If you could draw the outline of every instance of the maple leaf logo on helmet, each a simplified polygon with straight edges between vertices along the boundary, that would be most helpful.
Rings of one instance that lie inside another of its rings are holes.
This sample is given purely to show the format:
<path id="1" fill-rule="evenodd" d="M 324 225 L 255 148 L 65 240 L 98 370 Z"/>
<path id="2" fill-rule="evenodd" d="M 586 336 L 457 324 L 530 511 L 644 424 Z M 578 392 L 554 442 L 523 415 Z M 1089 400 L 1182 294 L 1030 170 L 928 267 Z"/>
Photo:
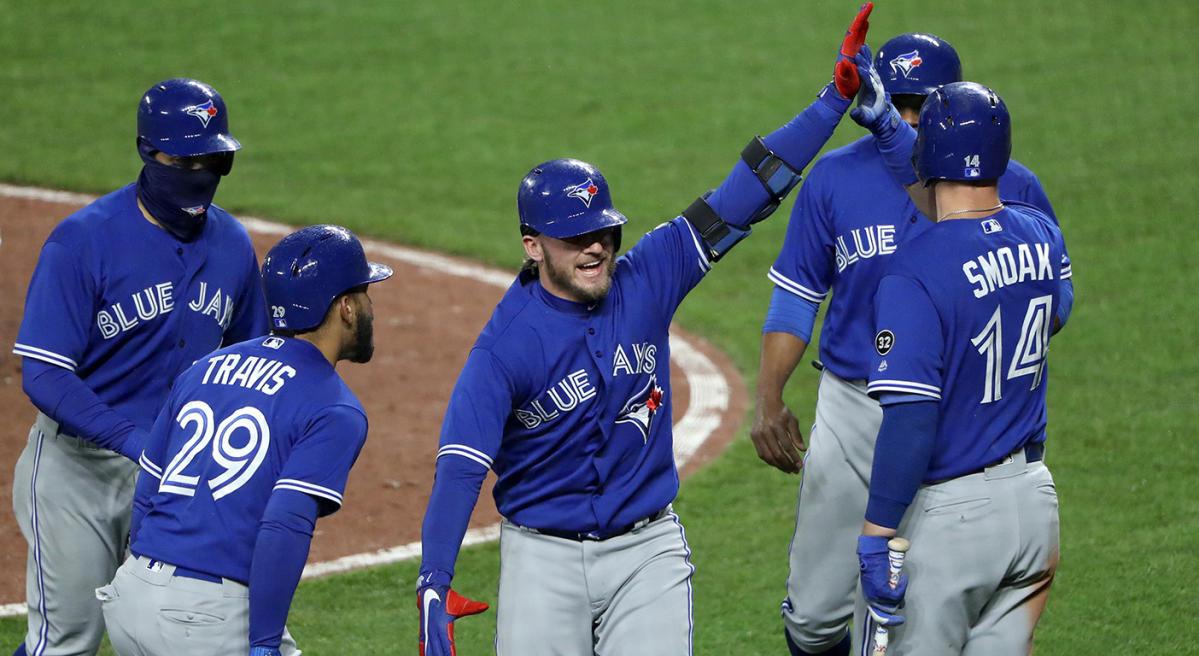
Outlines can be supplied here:
<path id="1" fill-rule="evenodd" d="M 589 178 L 586 182 L 570 187 L 566 188 L 568 197 L 576 198 L 582 201 L 588 209 L 592 200 L 599 190 L 598 186 Z"/>
<path id="2" fill-rule="evenodd" d="M 923 62 L 918 50 L 914 50 L 908 53 L 900 54 L 889 62 L 893 72 L 902 72 L 905 78 L 909 76 L 912 70 L 919 67 Z"/>
<path id="3" fill-rule="evenodd" d="M 218 112 L 218 111 L 211 99 L 204 103 L 188 108 L 186 113 L 199 119 L 205 128 L 209 122 Z"/>

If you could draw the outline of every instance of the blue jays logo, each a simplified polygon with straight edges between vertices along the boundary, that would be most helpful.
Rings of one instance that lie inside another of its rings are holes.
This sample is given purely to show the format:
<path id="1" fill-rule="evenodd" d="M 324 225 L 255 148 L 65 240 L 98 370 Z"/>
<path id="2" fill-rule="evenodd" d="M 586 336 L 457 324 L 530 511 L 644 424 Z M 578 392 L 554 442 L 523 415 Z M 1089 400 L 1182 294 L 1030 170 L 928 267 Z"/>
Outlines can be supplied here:
<path id="1" fill-rule="evenodd" d="M 206 213 L 207 208 L 203 205 L 200 205 L 192 207 L 185 207 L 179 208 L 193 217 L 197 217 Z"/>
<path id="2" fill-rule="evenodd" d="M 648 434 L 657 411 L 664 404 L 664 391 L 656 382 L 656 376 L 651 376 L 644 387 L 632 395 L 616 418 L 615 423 L 620 424 L 625 423 L 630 424 L 640 432 L 643 438 L 643 443 L 648 443 Z"/>
<path id="3" fill-rule="evenodd" d="M 889 62 L 893 73 L 901 72 L 905 78 L 909 77 L 912 70 L 918 67 L 922 64 L 922 60 L 917 49 L 908 53 L 900 54 Z"/>
<path id="4" fill-rule="evenodd" d="M 581 184 L 566 188 L 567 196 L 579 199 L 583 202 L 585 206 L 589 208 L 592 198 L 598 193 L 599 189 L 590 178 L 587 181 Z"/>
<path id="5" fill-rule="evenodd" d="M 218 112 L 212 100 L 205 101 L 205 103 L 191 107 L 186 110 L 187 114 L 194 116 L 200 120 L 205 128 L 209 122 Z"/>

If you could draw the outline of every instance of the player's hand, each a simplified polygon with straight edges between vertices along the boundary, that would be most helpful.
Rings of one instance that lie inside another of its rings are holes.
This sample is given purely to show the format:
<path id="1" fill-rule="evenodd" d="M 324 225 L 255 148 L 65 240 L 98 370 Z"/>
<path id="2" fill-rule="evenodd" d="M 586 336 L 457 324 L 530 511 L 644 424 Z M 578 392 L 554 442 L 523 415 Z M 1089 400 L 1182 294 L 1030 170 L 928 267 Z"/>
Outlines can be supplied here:
<path id="1" fill-rule="evenodd" d="M 802 467 L 803 460 L 802 452 L 807 449 L 796 417 L 780 398 L 763 399 L 759 398 L 751 431 L 751 437 L 760 459 L 772 466 L 786 473 L 798 473 Z"/>
<path id="2" fill-rule="evenodd" d="M 430 585 L 418 589 L 417 602 L 420 615 L 419 656 L 456 656 L 453 633 L 453 623 L 457 618 L 482 613 L 489 608 L 488 604 L 470 600 L 460 595 L 445 585 Z"/>
<path id="3" fill-rule="evenodd" d="M 906 618 L 896 613 L 902 606 L 908 583 L 906 574 L 900 574 L 896 586 L 892 587 L 890 583 L 890 566 L 887 547 L 888 537 L 859 535 L 857 554 L 859 558 L 861 587 L 869 612 L 876 623 L 888 626 L 895 626 L 903 623 Z"/>
<path id="4" fill-rule="evenodd" d="M 885 90 L 880 77 L 874 67 L 869 46 L 863 45 L 855 58 L 861 86 L 858 92 L 856 107 L 850 111 L 850 116 L 855 122 L 869 130 L 877 137 L 883 137 L 888 129 L 894 130 L 899 124 L 891 122 L 901 120 L 897 111 L 892 106 L 889 95 Z"/>
<path id="5" fill-rule="evenodd" d="M 839 93 L 845 98 L 853 98 L 859 88 L 859 73 L 854 60 L 856 55 L 864 44 L 869 24 L 867 19 L 873 8 L 873 2 L 866 2 L 860 9 L 858 14 L 847 31 L 839 52 L 834 69 L 834 82 Z"/>

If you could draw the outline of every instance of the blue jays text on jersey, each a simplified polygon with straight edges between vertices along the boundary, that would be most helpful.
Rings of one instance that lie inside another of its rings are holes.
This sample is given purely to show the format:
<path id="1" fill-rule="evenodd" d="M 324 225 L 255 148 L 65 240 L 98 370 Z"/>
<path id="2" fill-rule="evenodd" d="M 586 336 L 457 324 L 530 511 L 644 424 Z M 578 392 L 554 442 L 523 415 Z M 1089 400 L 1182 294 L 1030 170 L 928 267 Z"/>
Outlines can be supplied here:
<path id="1" fill-rule="evenodd" d="M 940 421 L 925 481 L 952 478 L 996 462 L 1017 448 L 1043 439 L 1047 418 L 1045 402 L 1048 343 L 1064 280 L 1072 273 L 1058 226 L 1031 205 L 1009 202 L 1005 209 L 985 219 L 957 219 L 940 222 L 907 243 L 891 261 L 874 300 L 878 333 L 868 392 L 874 396 L 889 392 L 912 394 L 938 400 Z"/>
<path id="2" fill-rule="evenodd" d="M 175 376 L 194 361 L 222 345 L 265 334 L 267 323 L 257 261 L 246 229 L 219 207 L 211 206 L 203 235 L 191 242 L 181 242 L 145 219 L 137 204 L 133 183 L 101 198 L 62 221 L 47 239 L 30 283 L 25 310 L 14 353 L 74 371 L 103 402 L 144 430 L 149 430 Z"/>
<path id="3" fill-rule="evenodd" d="M 222 349 L 197 362 L 178 378 L 140 459 L 141 475 L 156 478 L 157 485 L 147 488 L 139 484 L 134 513 L 142 513 L 130 544 L 133 553 L 217 576 L 247 583 L 259 524 L 270 497 L 277 489 L 305 493 L 319 500 L 322 515 L 336 511 L 341 505 L 349 471 L 365 442 L 368 427 L 364 409 L 317 347 L 303 340 L 273 336 L 255 339 Z"/>
<path id="4" fill-rule="evenodd" d="M 866 379 L 870 372 L 870 353 L 862 346 L 870 344 L 874 333 L 870 303 L 887 262 L 908 241 L 932 227 L 932 222 L 920 215 L 907 194 L 886 169 L 872 135 L 828 153 L 816 162 L 798 194 L 783 246 L 767 277 L 781 288 L 816 304 L 823 301 L 832 287 L 838 291 L 831 298 L 821 330 L 820 357 L 825 366 L 844 379 Z M 1052 208 L 1033 172 L 1013 160 L 999 182 L 1000 198 L 1028 202 L 1054 218 Z"/>
<path id="5" fill-rule="evenodd" d="M 609 295 L 591 307 L 551 295 L 531 275 L 523 274 L 512 284 L 474 346 L 452 394 L 442 431 L 439 455 L 465 457 L 493 469 L 498 477 L 494 493 L 499 512 L 511 521 L 529 527 L 588 532 L 626 525 L 664 508 L 677 494 L 678 478 L 673 459 L 668 328 L 677 306 L 710 268 L 705 249 L 691 225 L 681 216 L 649 233 L 617 261 Z"/>

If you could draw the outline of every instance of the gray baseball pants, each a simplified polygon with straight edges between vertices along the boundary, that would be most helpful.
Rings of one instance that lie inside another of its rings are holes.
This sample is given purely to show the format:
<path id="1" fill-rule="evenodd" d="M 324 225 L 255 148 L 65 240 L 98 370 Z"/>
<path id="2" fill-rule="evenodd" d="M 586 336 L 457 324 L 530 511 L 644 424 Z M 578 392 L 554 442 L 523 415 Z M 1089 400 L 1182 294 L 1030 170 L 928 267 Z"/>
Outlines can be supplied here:
<path id="1" fill-rule="evenodd" d="M 691 656 L 693 635 L 691 579 L 694 571 L 684 531 L 673 511 L 625 534 L 600 541 L 569 539 L 547 535 L 503 521 L 500 542 L 501 559 L 497 615 L 496 655 L 500 656 L 553 655 L 566 656 L 626 656 L 632 654 L 653 654 L 657 656 Z"/>

